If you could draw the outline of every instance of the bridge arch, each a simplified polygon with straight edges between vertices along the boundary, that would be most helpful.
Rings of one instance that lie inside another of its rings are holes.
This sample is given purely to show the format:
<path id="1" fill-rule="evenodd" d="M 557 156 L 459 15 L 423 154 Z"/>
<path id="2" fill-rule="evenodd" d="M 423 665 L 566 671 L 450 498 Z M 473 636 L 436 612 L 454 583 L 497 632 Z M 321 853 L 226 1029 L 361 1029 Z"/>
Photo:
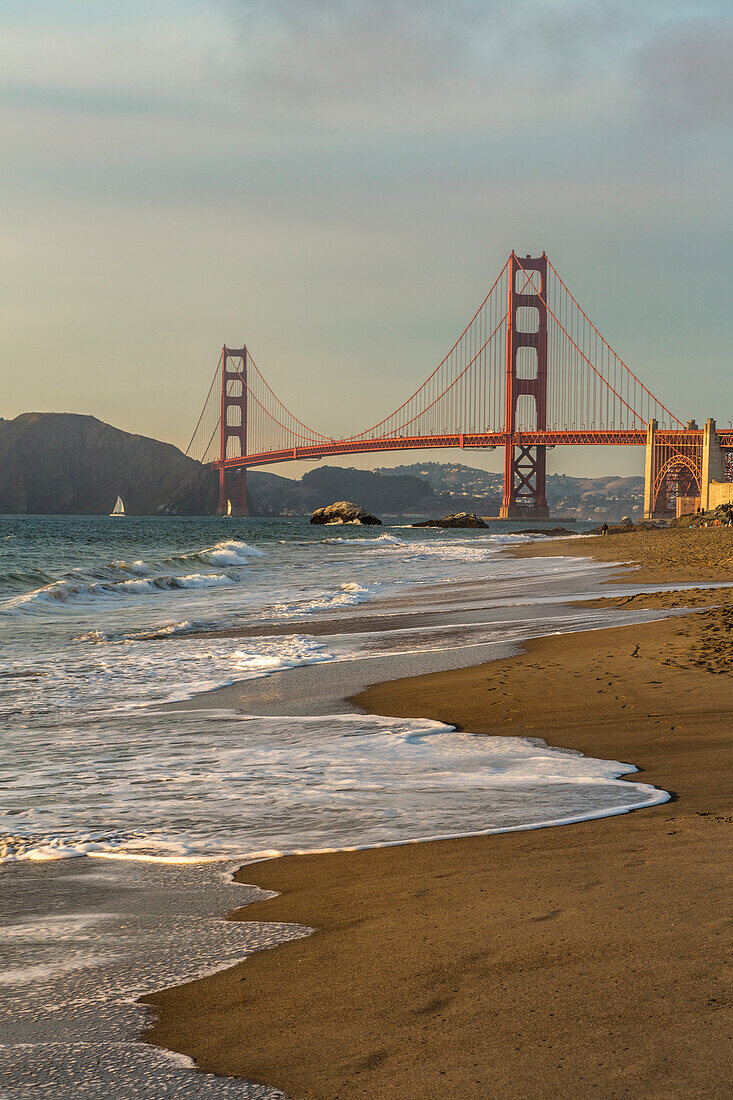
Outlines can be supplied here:
<path id="1" fill-rule="evenodd" d="M 655 477 L 652 494 L 652 513 L 668 513 L 676 511 L 676 498 L 696 495 L 700 496 L 702 491 L 702 473 L 700 464 L 691 455 L 678 453 L 669 457 L 658 470 Z M 696 494 L 691 491 L 697 489 Z"/>

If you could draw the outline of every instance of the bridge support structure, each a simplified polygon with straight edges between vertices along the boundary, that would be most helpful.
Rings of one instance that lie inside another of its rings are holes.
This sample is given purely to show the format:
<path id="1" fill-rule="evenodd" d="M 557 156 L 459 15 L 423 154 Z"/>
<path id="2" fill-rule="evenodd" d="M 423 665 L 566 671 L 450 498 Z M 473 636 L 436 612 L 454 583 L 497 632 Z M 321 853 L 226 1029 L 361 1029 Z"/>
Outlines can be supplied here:
<path id="1" fill-rule="evenodd" d="M 548 353 L 547 316 L 547 257 L 526 257 L 520 261 L 513 251 L 509 263 L 509 279 L 506 344 L 505 395 L 505 463 L 504 494 L 500 512 L 500 518 L 544 519 L 550 517 L 546 496 L 546 447 L 542 445 L 524 445 L 517 437 L 517 410 L 521 398 L 533 401 L 537 431 L 545 431 L 547 426 L 547 375 Z"/>
<path id="2" fill-rule="evenodd" d="M 644 498 L 643 514 L 645 519 L 654 519 L 653 487 L 655 475 L 654 462 L 654 440 L 658 425 L 656 420 L 652 420 L 648 425 L 645 449 L 645 465 Z M 665 515 L 666 513 L 666 498 L 665 500 Z"/>
<path id="3" fill-rule="evenodd" d="M 644 519 L 671 518 L 683 511 L 696 511 L 705 495 L 706 475 L 706 454 L 713 445 L 719 448 L 714 422 L 709 421 L 704 432 L 691 420 L 683 430 L 660 430 L 656 420 L 652 420 L 647 427 L 645 472 Z"/>
<path id="4" fill-rule="evenodd" d="M 228 513 L 228 501 L 231 501 L 231 514 L 238 516 L 249 515 L 247 492 L 246 467 L 227 470 L 225 459 L 232 457 L 244 457 L 247 453 L 247 348 L 231 349 L 224 345 L 221 358 L 220 425 L 220 459 L 218 463 L 219 487 L 218 514 L 223 515 Z M 234 454 L 230 454 L 230 440 L 234 440 Z"/>
<path id="5" fill-rule="evenodd" d="M 710 488 L 712 482 L 722 483 L 726 481 L 726 467 L 724 455 L 717 432 L 715 420 L 709 417 L 703 430 L 702 459 L 701 506 L 704 511 L 712 507 Z"/>

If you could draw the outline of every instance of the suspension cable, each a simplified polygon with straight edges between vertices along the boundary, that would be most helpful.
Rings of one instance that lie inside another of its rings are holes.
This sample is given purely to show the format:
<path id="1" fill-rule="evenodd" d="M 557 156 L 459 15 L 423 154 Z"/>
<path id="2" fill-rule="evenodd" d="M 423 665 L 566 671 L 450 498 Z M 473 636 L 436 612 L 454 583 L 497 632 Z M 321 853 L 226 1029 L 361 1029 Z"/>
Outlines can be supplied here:
<path id="1" fill-rule="evenodd" d="M 184 454 L 188 455 L 191 447 L 204 415 L 215 383 L 219 374 L 222 355 L 220 354 L 211 384 L 203 405 L 202 410 L 187 447 Z M 208 448 L 202 453 L 206 454 Z"/>

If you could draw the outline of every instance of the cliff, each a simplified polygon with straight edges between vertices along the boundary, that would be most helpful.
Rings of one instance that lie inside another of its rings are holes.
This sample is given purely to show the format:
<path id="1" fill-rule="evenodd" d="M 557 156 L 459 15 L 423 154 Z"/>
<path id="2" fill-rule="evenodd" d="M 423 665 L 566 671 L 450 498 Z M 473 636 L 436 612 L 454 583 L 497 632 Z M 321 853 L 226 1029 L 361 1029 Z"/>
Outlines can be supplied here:
<path id="1" fill-rule="evenodd" d="M 0 419 L 0 512 L 42 514 L 105 514 L 110 512 L 119 493 L 129 514 L 152 514 L 163 511 L 173 514 L 210 514 L 216 508 L 216 486 L 213 474 L 172 445 L 117 429 L 91 416 L 61 413 L 25 413 L 10 421 Z"/>

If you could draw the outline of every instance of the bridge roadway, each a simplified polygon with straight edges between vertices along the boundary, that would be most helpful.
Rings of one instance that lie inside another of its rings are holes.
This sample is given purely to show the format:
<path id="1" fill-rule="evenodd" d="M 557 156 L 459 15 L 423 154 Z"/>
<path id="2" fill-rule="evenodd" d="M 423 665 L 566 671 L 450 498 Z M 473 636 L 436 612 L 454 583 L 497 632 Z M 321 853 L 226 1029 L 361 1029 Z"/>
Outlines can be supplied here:
<path id="1" fill-rule="evenodd" d="M 389 452 L 436 448 L 452 448 L 463 449 L 504 447 L 508 442 L 518 446 L 646 446 L 647 430 L 584 429 L 575 431 L 527 431 L 510 434 L 502 431 L 496 432 L 450 434 L 372 439 L 325 440 L 321 443 L 232 457 L 210 463 L 213 469 L 238 469 L 297 460 L 313 460 L 351 454 Z M 658 441 L 668 443 L 702 441 L 703 429 L 657 430 L 656 437 Z M 717 432 L 721 449 L 733 449 L 733 429 L 723 430 Z"/>

